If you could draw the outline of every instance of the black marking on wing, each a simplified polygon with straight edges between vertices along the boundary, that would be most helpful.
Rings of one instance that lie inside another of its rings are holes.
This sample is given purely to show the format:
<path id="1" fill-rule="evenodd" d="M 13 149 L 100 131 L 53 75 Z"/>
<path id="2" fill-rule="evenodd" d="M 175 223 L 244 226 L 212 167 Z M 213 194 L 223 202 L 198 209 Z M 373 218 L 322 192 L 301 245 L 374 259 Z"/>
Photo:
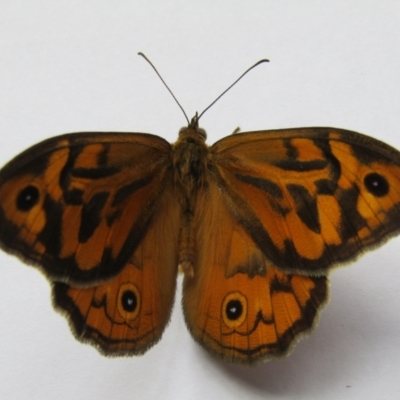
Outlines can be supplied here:
<path id="1" fill-rule="evenodd" d="M 317 233 L 321 233 L 321 228 L 316 198 L 312 196 L 304 186 L 293 184 L 288 184 L 287 188 L 289 192 L 296 204 L 296 212 L 299 217 L 306 226 L 313 231 Z"/>
<path id="2" fill-rule="evenodd" d="M 297 147 L 293 145 L 292 140 L 293 139 L 285 138 L 283 141 L 285 147 L 287 151 L 286 156 L 287 154 L 287 157 L 294 160 L 298 158 L 299 155 Z"/>
<path id="3" fill-rule="evenodd" d="M 128 262 L 131 257 L 133 253 L 133 249 L 136 249 L 138 245 L 144 237 L 144 232 L 147 232 L 150 225 L 151 225 L 154 215 L 152 215 L 145 220 L 140 220 L 135 223 L 132 227 L 116 259 L 112 255 L 111 249 L 107 247 L 104 252 L 101 264 L 105 267 L 109 268 L 111 273 L 116 266 L 120 271 L 124 265 Z M 136 268 L 141 269 L 138 264 Z"/>
<path id="4" fill-rule="evenodd" d="M 97 164 L 99 167 L 103 167 L 103 168 L 108 165 L 108 154 L 111 146 L 110 143 L 104 143 L 103 145 L 102 143 L 103 150 L 98 154 L 97 159 Z"/>
<path id="5" fill-rule="evenodd" d="M 63 205 L 59 202 L 53 200 L 49 195 L 45 195 L 43 203 L 43 208 L 46 216 L 46 220 L 45 225 L 43 229 L 38 235 L 38 241 L 44 245 L 46 249 L 46 253 L 56 258 L 59 254 L 61 249 L 61 240 L 60 233 L 62 230 L 62 225 Z"/>
<path id="6" fill-rule="evenodd" d="M 337 182 L 341 175 L 341 170 L 342 170 L 340 162 L 332 152 L 332 150 L 328 140 L 321 140 L 315 139 L 314 142 L 317 147 L 321 150 L 326 160 L 327 164 L 329 177 L 333 182 Z"/>
<path id="7" fill-rule="evenodd" d="M 318 312 L 318 307 L 327 299 L 328 293 L 328 284 L 329 280 L 327 276 L 310 277 L 314 283 L 314 288 L 310 292 L 310 298 L 303 309 L 303 314 L 305 318 L 309 321 L 313 320 L 315 316 L 314 310 Z"/>
<path id="8" fill-rule="evenodd" d="M 71 183 L 71 172 L 77 158 L 81 153 L 83 151 L 83 147 L 82 147 L 73 146 L 69 148 L 69 152 L 67 160 L 59 175 L 59 185 L 63 192 L 65 193 L 69 190 Z"/>
<path id="9" fill-rule="evenodd" d="M 302 161 L 290 159 L 284 159 L 286 160 L 276 161 L 272 163 L 272 164 L 281 169 L 288 171 L 304 172 L 317 170 L 321 170 L 325 169 L 328 165 L 328 161 L 324 160 L 320 160 Z"/>
<path id="10" fill-rule="evenodd" d="M 71 176 L 80 178 L 91 179 L 91 180 L 100 179 L 106 178 L 114 175 L 120 172 L 122 170 L 118 167 L 104 167 L 88 168 L 84 168 L 78 167 L 80 168 L 76 168 L 71 171 Z"/>
<path id="11" fill-rule="evenodd" d="M 288 207 L 286 207 L 282 205 L 277 201 L 274 201 L 274 199 L 269 199 L 270 201 L 270 203 L 275 212 L 276 212 L 283 217 L 284 217 L 292 210 Z"/>
<path id="12" fill-rule="evenodd" d="M 117 325 L 121 325 L 130 326 L 128 322 L 126 320 L 122 322 L 118 322 L 114 320 L 113 316 L 108 313 L 107 310 L 107 296 L 108 295 L 104 294 L 99 301 L 94 298 L 92 299 L 91 306 L 92 306 L 97 309 L 103 309 L 103 311 L 106 317 L 112 324 Z"/>
<path id="13" fill-rule="evenodd" d="M 270 290 L 271 294 L 279 292 L 284 292 L 289 293 L 287 292 L 292 292 L 292 287 L 290 283 L 290 275 L 287 276 L 286 279 L 280 279 L 275 275 L 270 284 Z"/>
<path id="14" fill-rule="evenodd" d="M 47 169 L 49 163 L 50 155 L 52 154 L 46 154 L 34 160 L 27 165 L 26 168 L 21 169 L 20 171 L 18 170 L 15 171 L 14 176 L 23 175 L 28 172 L 29 173 L 38 176 L 42 175 L 45 170 Z"/>
<path id="15" fill-rule="evenodd" d="M 141 188 L 145 186 L 150 182 L 151 182 L 152 178 L 153 177 L 149 176 L 145 178 L 143 178 L 128 184 L 118 189 L 114 196 L 112 203 L 113 207 L 117 205 L 123 201 L 128 197 Z"/>
<path id="16" fill-rule="evenodd" d="M 391 162 L 387 155 L 382 154 L 380 151 L 380 147 L 385 148 L 386 153 L 389 147 L 388 145 L 377 140 L 369 137 L 370 141 L 369 143 L 362 143 L 361 141 L 359 145 L 355 145 L 347 143 L 351 148 L 352 153 L 357 159 L 357 161 L 365 165 L 371 165 L 371 163 L 376 162 L 387 164 Z"/>
<path id="17" fill-rule="evenodd" d="M 279 264 L 275 264 L 278 268 L 280 267 L 283 269 L 294 269 L 303 267 L 303 263 L 308 264 L 313 262 L 312 260 L 304 259 L 298 254 L 296 249 L 295 249 L 293 241 L 289 239 L 284 239 L 284 250 L 280 257 Z M 315 268 L 314 265 L 309 268 Z"/>
<path id="18" fill-rule="evenodd" d="M 357 237 L 357 233 L 361 228 L 368 227 L 367 221 L 360 215 L 357 209 L 358 199 L 360 192 L 358 186 L 354 185 L 348 189 L 344 190 L 344 189 L 339 190 L 336 197 L 340 206 L 342 210 L 341 216 L 340 231 L 340 236 L 344 242 L 346 242 L 353 237 Z"/>
<path id="19" fill-rule="evenodd" d="M 337 182 L 329 179 L 320 179 L 316 181 L 315 180 L 316 191 L 318 195 L 334 195 L 337 188 Z"/>
<path id="20" fill-rule="evenodd" d="M 94 195 L 89 201 L 88 203 L 83 205 L 82 209 L 81 218 L 81 222 L 79 232 L 78 239 L 80 243 L 85 243 L 92 236 L 94 232 L 100 224 L 102 219 L 101 214 L 109 196 L 109 192 L 99 192 Z"/>
<path id="21" fill-rule="evenodd" d="M 122 214 L 122 210 L 120 209 L 116 209 L 118 210 L 115 210 L 110 214 L 106 216 L 106 220 L 108 228 L 109 227 L 111 227 L 115 220 L 116 221 Z"/>
<path id="22" fill-rule="evenodd" d="M 267 179 L 263 178 L 251 177 L 253 176 L 239 174 L 235 174 L 235 177 L 243 182 L 250 184 L 268 193 L 277 198 L 283 199 L 283 193 L 279 186 L 275 183 Z"/>
<path id="23" fill-rule="evenodd" d="M 66 204 L 73 205 L 82 205 L 83 203 L 83 199 L 84 191 L 80 189 L 73 188 L 63 193 L 63 197 Z"/>
<path id="24" fill-rule="evenodd" d="M 257 328 L 260 323 L 262 323 L 266 325 L 271 325 L 275 323 L 275 319 L 273 317 L 271 318 L 265 318 L 262 313 L 263 312 L 259 311 L 256 316 L 255 320 L 252 327 L 248 330 L 243 332 L 241 332 L 235 329 L 232 329 L 232 331 L 225 333 L 221 334 L 224 336 L 229 336 L 233 334 L 237 334 L 241 336 L 248 336 L 252 334 Z"/>

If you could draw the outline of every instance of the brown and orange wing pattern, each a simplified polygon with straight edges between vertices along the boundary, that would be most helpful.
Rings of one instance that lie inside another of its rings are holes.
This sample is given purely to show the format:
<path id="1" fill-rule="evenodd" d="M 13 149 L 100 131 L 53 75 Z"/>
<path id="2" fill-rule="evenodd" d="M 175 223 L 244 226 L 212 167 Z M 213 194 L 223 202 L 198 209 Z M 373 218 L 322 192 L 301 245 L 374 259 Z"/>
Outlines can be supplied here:
<path id="1" fill-rule="evenodd" d="M 70 322 L 71 328 L 77 339 L 95 345 L 104 355 L 117 356 L 142 354 L 159 340 L 170 317 L 175 291 L 178 261 L 178 240 L 180 224 L 180 210 L 174 197 L 171 183 L 164 187 L 164 194 L 160 202 L 158 211 L 155 216 L 157 222 L 152 224 L 138 247 L 118 275 L 112 279 L 93 287 L 79 288 L 58 282 L 53 282 L 53 302 L 56 308 L 66 315 Z"/>
<path id="2" fill-rule="evenodd" d="M 143 238 L 160 206 L 160 196 L 166 180 L 171 180 L 171 144 L 156 136 L 140 134 L 108 133 L 77 133 L 52 138 L 30 148 L 18 156 L 3 168 L 0 175 L 0 244 L 4 250 L 18 255 L 36 265 L 52 279 L 80 286 L 102 281 L 117 274 L 125 268 Z"/>
<path id="3" fill-rule="evenodd" d="M 387 238 L 398 233 L 400 228 L 400 152 L 375 139 L 353 132 L 330 128 L 303 128 L 273 131 L 243 133 L 222 139 L 211 147 L 216 172 L 215 176 L 226 196 L 225 202 L 236 219 L 245 229 L 265 256 L 278 268 L 289 273 L 309 274 L 314 276 L 324 274 L 330 267 L 350 260 L 369 247 L 379 245 Z"/>
<path id="4" fill-rule="evenodd" d="M 200 196 L 197 209 L 198 213 L 194 221 L 197 247 L 194 277 L 185 276 L 182 303 L 187 326 L 194 338 L 209 351 L 228 361 L 246 364 L 256 363 L 288 354 L 300 338 L 311 331 L 316 324 L 319 312 L 328 301 L 328 277 L 310 277 L 299 275 L 289 275 L 282 272 L 266 257 L 243 227 L 229 210 L 225 197 L 215 182 L 211 184 Z"/>

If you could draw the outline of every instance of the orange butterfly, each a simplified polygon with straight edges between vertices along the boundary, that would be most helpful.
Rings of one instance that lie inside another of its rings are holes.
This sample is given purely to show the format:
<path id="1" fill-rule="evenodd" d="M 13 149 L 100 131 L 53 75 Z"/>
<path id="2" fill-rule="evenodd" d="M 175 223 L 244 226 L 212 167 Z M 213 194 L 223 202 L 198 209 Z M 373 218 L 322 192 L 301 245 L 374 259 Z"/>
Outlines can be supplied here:
<path id="1" fill-rule="evenodd" d="M 332 267 L 351 260 L 367 249 L 374 248 L 400 230 L 400 153 L 386 144 L 358 133 L 332 128 L 306 128 L 240 133 L 224 138 L 210 147 L 205 144 L 206 134 L 199 126 L 197 114 L 187 128 L 181 129 L 176 143 L 171 145 L 159 136 L 137 133 L 75 133 L 52 138 L 30 148 L 8 163 L 0 172 L 0 243 L 3 249 L 38 267 L 52 282 L 54 306 L 66 315 L 77 339 L 94 344 L 104 355 L 141 355 L 159 340 L 170 317 L 179 265 L 184 273 L 182 305 L 188 329 L 196 340 L 208 350 L 228 361 L 249 364 L 287 355 L 298 340 L 315 327 L 321 309 L 328 301 L 328 273 Z"/>

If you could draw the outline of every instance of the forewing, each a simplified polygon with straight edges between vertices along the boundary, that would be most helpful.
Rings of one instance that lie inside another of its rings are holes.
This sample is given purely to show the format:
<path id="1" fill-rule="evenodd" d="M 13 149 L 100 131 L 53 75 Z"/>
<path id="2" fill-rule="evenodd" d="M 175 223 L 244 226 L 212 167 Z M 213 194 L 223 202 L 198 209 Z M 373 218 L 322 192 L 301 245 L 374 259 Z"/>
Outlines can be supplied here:
<path id="1" fill-rule="evenodd" d="M 386 144 L 372 138 L 353 132 L 329 128 L 307 128 L 275 131 L 256 132 L 239 134 L 223 139 L 212 146 L 214 165 L 214 174 L 226 196 L 225 202 L 236 219 L 244 228 L 267 258 L 279 268 L 288 272 L 318 275 L 326 273 L 329 267 L 352 259 L 364 250 L 380 244 L 392 235 L 398 234 L 400 226 L 400 153 Z"/>
<path id="2" fill-rule="evenodd" d="M 164 185 L 172 180 L 170 156 L 171 146 L 164 140 L 154 135 L 111 133 L 77 133 L 53 138 L 32 147 L 18 156 L 0 171 L 0 243 L 4 250 L 15 254 L 36 265 L 52 279 L 80 285 L 101 281 L 115 275 L 124 268 L 147 231 L 158 208 Z"/>

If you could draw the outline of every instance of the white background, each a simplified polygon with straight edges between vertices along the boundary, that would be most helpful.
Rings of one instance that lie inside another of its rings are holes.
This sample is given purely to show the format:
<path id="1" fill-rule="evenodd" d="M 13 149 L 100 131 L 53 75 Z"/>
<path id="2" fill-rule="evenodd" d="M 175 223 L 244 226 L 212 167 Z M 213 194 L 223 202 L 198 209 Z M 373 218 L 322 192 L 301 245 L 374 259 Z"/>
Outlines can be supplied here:
<path id="1" fill-rule="evenodd" d="M 240 0 L 164 1 L 0 1 L 0 164 L 4 163 L 30 145 L 54 135 L 76 131 L 125 131 L 154 133 L 173 141 L 185 121 L 180 111 L 151 69 L 136 53 L 142 51 L 151 58 L 190 116 L 203 109 L 248 67 L 261 58 L 268 57 L 271 62 L 254 70 L 202 118 L 202 126 L 208 131 L 209 143 L 229 134 L 239 125 L 242 131 L 307 126 L 332 126 L 364 132 L 400 148 L 400 3 L 396 1 L 244 1 Z M 399 238 L 332 274 L 331 303 L 323 313 L 319 327 L 310 338 L 301 342 L 288 358 L 251 368 L 228 365 L 209 357 L 191 338 L 182 320 L 179 291 L 172 319 L 161 341 L 144 356 L 136 358 L 108 359 L 74 339 L 64 318 L 52 310 L 48 283 L 40 273 L 11 256 L 0 253 L 0 399 L 7 399 L 242 399 L 398 399 L 400 391 L 400 281 Z"/>

